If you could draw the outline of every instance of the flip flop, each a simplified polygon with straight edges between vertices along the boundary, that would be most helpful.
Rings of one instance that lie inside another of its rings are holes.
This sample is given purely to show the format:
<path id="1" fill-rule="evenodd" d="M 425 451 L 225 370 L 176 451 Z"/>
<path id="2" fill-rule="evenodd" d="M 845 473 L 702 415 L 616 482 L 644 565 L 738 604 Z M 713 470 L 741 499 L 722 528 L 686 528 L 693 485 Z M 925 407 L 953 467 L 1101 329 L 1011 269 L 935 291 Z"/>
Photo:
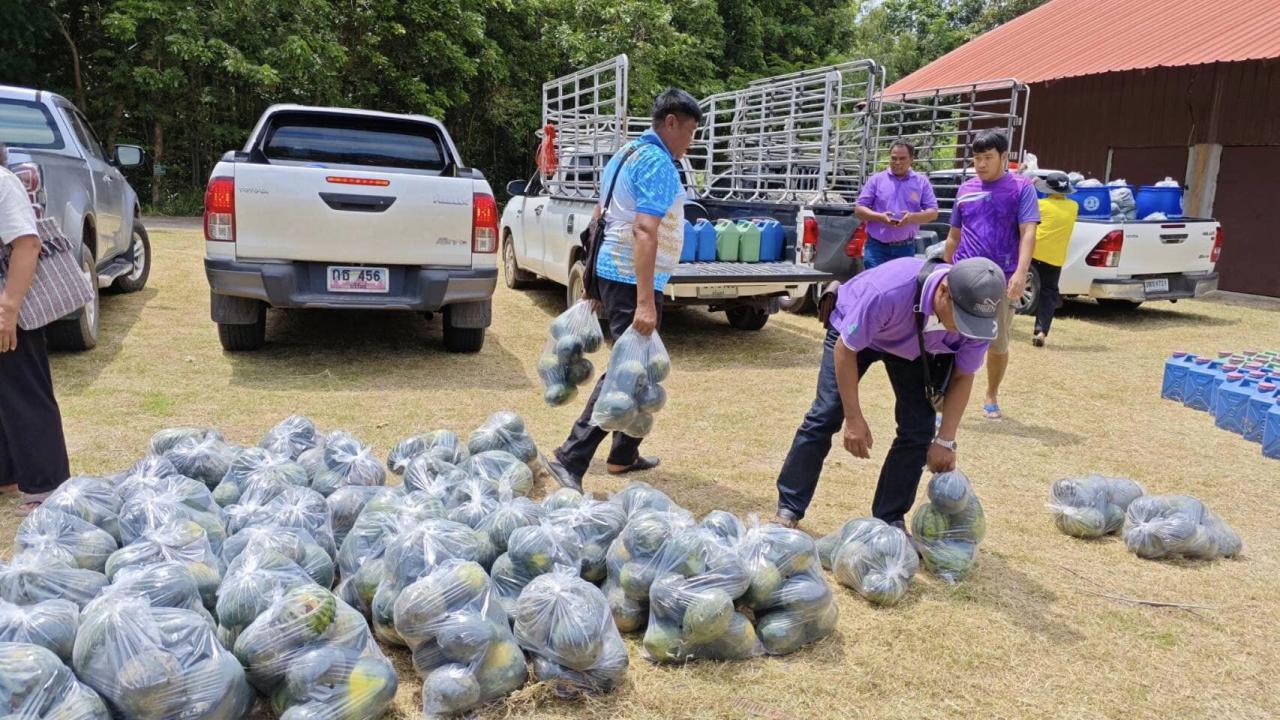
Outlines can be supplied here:
<path id="1" fill-rule="evenodd" d="M 630 465 L 620 470 L 608 469 L 609 474 L 614 475 L 621 475 L 634 472 L 650 470 L 660 465 L 660 459 L 656 457 L 648 458 L 641 456 Z"/>
<path id="2" fill-rule="evenodd" d="M 26 517 L 39 508 L 42 504 L 52 493 L 47 492 L 45 493 L 24 493 L 22 496 L 22 501 L 13 511 L 13 515 L 17 517 Z"/>
<path id="3" fill-rule="evenodd" d="M 983 417 L 988 420 L 995 421 L 1004 420 L 998 404 L 984 404 L 983 409 Z"/>

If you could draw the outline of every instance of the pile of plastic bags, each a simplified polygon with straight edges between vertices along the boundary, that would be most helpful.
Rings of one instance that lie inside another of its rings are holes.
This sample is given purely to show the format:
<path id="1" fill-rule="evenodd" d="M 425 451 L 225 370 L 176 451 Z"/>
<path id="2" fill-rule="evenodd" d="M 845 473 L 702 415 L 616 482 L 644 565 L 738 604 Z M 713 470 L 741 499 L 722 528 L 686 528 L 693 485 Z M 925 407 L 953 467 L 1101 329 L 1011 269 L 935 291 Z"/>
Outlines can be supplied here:
<path id="1" fill-rule="evenodd" d="M 515 636 L 520 646 L 533 655 L 534 678 L 538 681 L 548 683 L 558 695 L 567 696 L 610 692 L 624 680 L 629 661 L 627 649 L 611 616 L 609 605 L 600 589 L 580 578 L 576 567 L 560 566 L 553 571 L 535 578 L 521 594 L 516 606 L 514 626 Z"/>
<path id="2" fill-rule="evenodd" d="M 548 405 L 557 406 L 564 405 L 575 397 L 580 386 L 588 382 L 594 374 L 594 365 L 584 356 L 600 350 L 604 340 L 599 321 L 591 301 L 583 300 L 576 303 L 551 322 L 548 338 L 537 364 L 537 369 L 544 386 L 544 398 Z"/>
<path id="3" fill-rule="evenodd" d="M 838 532 L 819 541 L 819 555 L 825 568 L 832 570 L 841 584 L 854 590 L 874 605 L 893 606 L 905 596 L 911 579 L 919 568 L 919 560 L 916 550 L 905 532 L 878 519 L 869 517 L 848 520 Z"/>
<path id="4" fill-rule="evenodd" d="M 949 583 L 955 583 L 965 578 L 977 564 L 978 546 L 985 535 L 985 513 L 967 477 L 958 470 L 934 475 L 929 482 L 927 492 L 929 501 L 918 508 L 912 518 L 912 533 L 926 568 L 932 574 Z"/>
<path id="5" fill-rule="evenodd" d="M 604 587 L 614 621 L 621 632 L 628 633 L 644 629 L 648 621 L 650 588 L 657 575 L 664 546 L 671 537 L 694 526 L 694 518 L 683 510 L 668 504 L 669 510 L 641 509 L 632 516 L 616 539 L 612 542 L 606 556 L 607 576 Z"/>
<path id="6" fill-rule="evenodd" d="M 749 577 L 749 584 L 738 604 L 752 611 L 756 632 L 766 652 L 772 655 L 788 654 L 828 636 L 834 631 L 838 618 L 838 608 L 820 565 L 813 539 L 803 532 L 771 524 L 763 525 L 752 517 L 749 528 L 741 536 L 739 551 Z M 734 527 L 721 521 L 717 527 Z"/>
<path id="7" fill-rule="evenodd" d="M 623 433 L 636 438 L 643 438 L 651 432 L 654 424 L 654 415 L 666 405 L 667 395 L 661 384 L 669 375 L 671 370 L 670 358 L 657 332 L 644 336 L 630 327 L 614 344 L 607 371 L 592 413 L 591 423 L 606 431 Z"/>
<path id="8" fill-rule="evenodd" d="M 1177 495 L 1145 495 L 1133 500 L 1128 506 L 1123 527 L 1124 541 L 1131 552 L 1146 559 L 1184 558 L 1206 560 L 1237 557 L 1244 548 L 1240 537 L 1228 524 L 1196 498 Z"/>
<path id="9" fill-rule="evenodd" d="M 1123 526 L 1127 508 L 1136 499 L 1144 494 L 1143 488 L 1132 480 L 1094 475 L 1079 477 L 1069 477 L 1055 481 L 1050 488 L 1050 500 L 1048 507 L 1059 530 L 1065 534 L 1081 538 L 1095 538 L 1118 532 Z"/>

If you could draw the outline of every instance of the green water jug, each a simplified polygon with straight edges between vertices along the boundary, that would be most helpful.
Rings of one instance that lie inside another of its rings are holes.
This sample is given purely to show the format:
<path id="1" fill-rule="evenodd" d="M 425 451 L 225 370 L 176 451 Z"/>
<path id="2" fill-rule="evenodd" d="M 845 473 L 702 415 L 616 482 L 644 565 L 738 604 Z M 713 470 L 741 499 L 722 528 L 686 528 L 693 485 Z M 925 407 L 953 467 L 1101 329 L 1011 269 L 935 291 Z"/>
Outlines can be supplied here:
<path id="1" fill-rule="evenodd" d="M 736 224 L 739 232 L 739 258 L 740 262 L 755 263 L 760 262 L 760 255 L 762 234 L 758 225 L 753 220 L 741 220 Z"/>
<path id="2" fill-rule="evenodd" d="M 740 238 L 741 234 L 737 224 L 733 220 L 723 219 L 716 223 L 716 249 L 718 261 L 735 262 L 739 261 L 740 253 Z"/>

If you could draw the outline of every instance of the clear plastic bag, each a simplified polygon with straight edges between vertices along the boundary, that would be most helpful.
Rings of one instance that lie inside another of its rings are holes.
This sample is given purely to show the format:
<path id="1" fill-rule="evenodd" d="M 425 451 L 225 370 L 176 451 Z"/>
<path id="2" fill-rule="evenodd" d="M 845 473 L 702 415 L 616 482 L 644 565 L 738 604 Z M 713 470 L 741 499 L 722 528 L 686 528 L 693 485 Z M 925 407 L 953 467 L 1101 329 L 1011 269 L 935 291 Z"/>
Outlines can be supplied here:
<path id="1" fill-rule="evenodd" d="M 513 532 L 519 528 L 538 524 L 547 514 L 541 505 L 523 496 L 512 496 L 508 492 L 499 499 L 495 508 L 487 515 L 481 518 L 475 527 L 488 535 L 495 552 L 499 554 L 506 552 L 508 548 L 508 541 Z"/>
<path id="2" fill-rule="evenodd" d="M 712 531 L 723 541 L 731 545 L 735 545 L 742 540 L 748 529 L 737 516 L 723 510 L 716 510 L 707 514 L 699 524 L 702 527 Z"/>
<path id="3" fill-rule="evenodd" d="M 161 456 L 148 455 L 136 462 L 128 469 L 116 475 L 111 481 L 122 500 L 127 501 L 133 493 L 142 488 L 150 487 L 162 480 L 181 476 L 171 462 Z"/>
<path id="4" fill-rule="evenodd" d="M 338 566 L 341 579 L 338 591 L 343 600 L 368 615 L 378 587 L 385 577 L 385 566 L 383 559 L 388 542 L 400 533 L 429 519 L 444 519 L 446 512 L 442 504 L 435 498 L 423 492 L 405 492 L 392 488 L 398 495 L 380 494 L 369 502 L 345 539 L 338 556 Z"/>
<path id="5" fill-rule="evenodd" d="M 651 432 L 654 422 L 654 415 L 666 405 L 666 393 L 661 384 L 669 375 L 671 367 L 670 358 L 657 332 L 645 336 L 629 328 L 614 344 L 606 374 L 599 395 L 592 412 L 591 423 L 606 431 L 621 432 L 636 438 L 643 438 Z"/>
<path id="6" fill-rule="evenodd" d="M 447 517 L 453 521 L 475 528 L 488 516 L 497 509 L 499 492 L 496 486 L 481 478 L 470 477 L 455 487 L 447 503 L 449 509 Z"/>
<path id="7" fill-rule="evenodd" d="M 119 520 L 122 545 L 129 545 L 148 532 L 180 520 L 192 521 L 202 528 L 215 551 L 219 550 L 227 535 L 222 511 L 207 488 L 200 482 L 178 475 L 172 475 L 153 479 L 144 484 L 135 484 L 122 505 Z"/>
<path id="8" fill-rule="evenodd" d="M 91 689 L 79 681 L 70 669 L 51 651 L 33 644 L 14 642 L 0 642 L 0 708 L 4 708 L 6 720 L 112 720 L 104 701 Z"/>
<path id="9" fill-rule="evenodd" d="M 1136 220 L 1136 200 L 1133 192 L 1126 179 L 1117 179 L 1106 183 L 1109 188 L 1113 219 L 1118 220 Z"/>
<path id="10" fill-rule="evenodd" d="M 147 532 L 133 543 L 118 550 L 107 559 L 105 571 L 107 578 L 113 581 L 121 571 L 127 568 L 143 568 L 170 561 L 182 563 L 195 579 L 204 605 L 211 611 L 215 608 L 217 591 L 222 579 L 223 564 L 200 527 L 189 521 L 175 520 Z"/>
<path id="11" fill-rule="evenodd" d="M 1069 477 L 1055 481 L 1050 488 L 1050 500 L 1048 507 L 1059 530 L 1068 535 L 1081 538 L 1096 538 L 1117 532 L 1123 527 L 1126 510 L 1131 502 L 1144 494 L 1143 488 L 1133 481 L 1125 478 L 1115 478 L 1098 475 L 1090 475 L 1081 477 Z"/>
<path id="12" fill-rule="evenodd" d="M 624 633 L 643 630 L 648 622 L 650 590 L 657 573 L 663 547 L 671 537 L 694 526 L 694 518 L 683 510 L 665 511 L 641 508 L 631 517 L 621 532 L 610 545 L 606 558 L 607 577 L 603 587 L 618 629 Z"/>
<path id="13" fill-rule="evenodd" d="M 490 492 L 496 498 L 507 490 L 514 496 L 527 496 L 532 492 L 534 485 L 534 475 L 526 461 L 506 451 L 500 450 L 487 450 L 471 455 L 458 468 L 469 477 L 480 480 L 491 488 Z"/>
<path id="14" fill-rule="evenodd" d="M 1229 525 L 1197 499 L 1189 496 L 1169 495 L 1145 495 L 1133 500 L 1128 507 L 1123 528 L 1124 539 L 1130 551 L 1145 559 L 1183 558 L 1207 560 L 1238 557 L 1243 548 L 1242 539 Z"/>
<path id="15" fill-rule="evenodd" d="M 831 563 L 837 581 L 858 593 L 874 605 L 891 606 L 900 601 L 908 590 L 910 581 L 919 568 L 919 558 L 914 547 L 905 532 L 876 518 L 859 518 L 847 523 L 839 535 L 839 543 Z"/>
<path id="16" fill-rule="evenodd" d="M 580 300 L 553 320 L 549 328 L 549 335 L 538 361 L 537 369 L 544 387 L 544 400 L 551 406 L 565 405 L 575 397 L 579 387 L 591 379 L 595 371 L 594 364 L 584 356 L 600 350 L 604 340 L 599 320 L 591 301 Z"/>
<path id="17" fill-rule="evenodd" d="M 449 499 L 458 485 L 470 476 L 456 465 L 429 453 L 411 460 L 404 474 L 404 487 L 410 490 L 428 492 L 444 502 Z"/>
<path id="18" fill-rule="evenodd" d="M 269 608 L 274 601 L 290 589 L 314 584 L 309 574 L 297 563 L 275 550 L 265 546 L 251 546 L 230 564 L 218 592 L 216 610 L 218 621 L 218 639 L 227 647 L 233 647 L 241 632 Z"/>
<path id="19" fill-rule="evenodd" d="M 583 502 L 584 498 L 583 494 L 579 491 L 572 488 L 559 488 L 545 496 L 541 504 L 545 511 L 550 512 L 570 507 L 575 507 L 579 505 Z"/>
<path id="20" fill-rule="evenodd" d="M 227 473 L 236 458 L 236 451 L 219 437 L 207 435 L 203 437 L 185 437 L 177 441 L 164 453 L 164 457 L 171 462 L 177 471 L 184 476 L 201 482 L 211 489 L 217 486 Z"/>
<path id="21" fill-rule="evenodd" d="M 282 483 L 307 487 L 311 482 L 310 475 L 302 465 L 265 449 L 256 447 L 245 449 L 238 454 L 219 483 L 214 489 L 212 494 L 216 502 L 223 508 L 238 503 L 245 489 L 255 480 L 278 481 Z"/>
<path id="22" fill-rule="evenodd" d="M 395 601 L 404 588 L 428 574 L 446 560 L 455 559 L 467 560 L 481 564 L 492 555 L 492 547 L 486 535 L 467 526 L 447 520 L 427 519 L 411 525 L 392 537 L 387 544 L 384 559 L 383 577 L 373 597 L 371 605 L 371 622 L 379 640 L 402 645 L 406 643 L 395 633 L 393 613 Z"/>
<path id="23" fill-rule="evenodd" d="M 771 655 L 789 654 L 834 632 L 838 611 L 831 589 L 822 572 L 813 539 L 803 532 L 771 524 L 763 524 L 753 515 L 737 547 L 749 578 L 749 585 L 738 602 L 740 606 L 750 609 L 755 619 L 756 632 L 766 652 Z"/>
<path id="24" fill-rule="evenodd" d="M 362 444 L 354 437 L 344 433 L 333 433 L 326 441 L 324 449 L 324 466 L 312 480 L 311 488 L 326 497 L 339 488 L 350 485 L 363 486 L 385 486 L 386 473 L 380 461 L 369 447 Z"/>
<path id="25" fill-rule="evenodd" d="M 19 552 L 8 563 L 0 559 L 0 599 L 19 605 L 30 605 L 53 599 L 67 599 L 82 608 L 94 599 L 108 583 L 107 577 L 102 573 L 77 567 L 62 556 L 42 551 Z"/>
<path id="26" fill-rule="evenodd" d="M 520 595 L 514 615 L 514 631 L 518 644 L 534 656 L 534 676 L 537 681 L 548 683 L 556 694 L 563 696 L 608 693 L 624 681 L 629 661 L 627 651 L 617 627 L 613 624 L 608 602 L 598 588 L 579 577 L 576 567 L 560 566 L 553 571 L 535 578 Z"/>
<path id="27" fill-rule="evenodd" d="M 985 535 L 985 514 L 967 476 L 957 470 L 934 475 L 929 482 L 927 493 L 929 501 L 918 508 L 912 518 L 912 534 L 925 566 L 929 572 L 948 583 L 956 583 L 965 578 L 977 564 L 978 546 Z"/>
<path id="28" fill-rule="evenodd" d="M 490 451 L 503 451 L 512 454 L 523 463 L 532 465 L 538 460 L 537 445 L 528 433 L 523 419 L 516 413 L 509 411 L 500 411 L 494 413 L 478 428 L 470 434 L 468 441 L 468 450 L 471 456 Z"/>
<path id="29" fill-rule="evenodd" d="M 213 628 L 193 612 L 181 609 L 152 607 L 142 597 L 119 595 L 97 604 L 82 616 L 73 656 L 74 669 L 80 679 L 100 693 L 124 720 L 166 720 L 179 717 L 195 720 L 237 720 L 246 716 L 254 699 L 241 665 L 216 639 Z"/>
<path id="30" fill-rule="evenodd" d="M 95 603 L 103 602 L 105 598 L 121 594 L 143 597 L 152 607 L 166 607 L 190 610 L 204 618 L 211 627 L 217 625 L 213 616 L 204 604 L 199 583 L 187 564 L 176 561 L 161 561 L 151 564 L 123 567 L 118 569 L 110 585 L 105 588 L 102 593 L 86 607 L 86 612 L 91 611 Z"/>
<path id="31" fill-rule="evenodd" d="M 735 609 L 735 601 L 746 593 L 753 579 L 735 547 L 728 545 L 714 532 L 706 528 L 694 527 L 673 535 L 665 544 L 656 566 L 657 571 L 650 589 L 650 613 L 644 639 L 646 656 L 656 662 L 682 662 L 695 659 L 738 660 L 762 654 L 764 649 L 749 618 Z"/>
<path id="32" fill-rule="evenodd" d="M 293 414 L 268 431 L 260 443 L 260 447 L 279 455 L 296 461 L 302 453 L 316 447 L 320 440 L 320 435 L 314 424 L 308 417 Z"/>
<path id="33" fill-rule="evenodd" d="M 210 427 L 178 427 L 160 430 L 152 436 L 149 445 L 150 455 L 162 456 L 181 441 L 187 439 L 193 439 L 197 441 L 212 439 L 220 441 L 225 440 L 217 429 Z"/>
<path id="34" fill-rule="evenodd" d="M 52 652 L 65 662 L 70 662 L 81 610 L 70 600 L 52 599 L 22 607 L 0 599 L 0 646 L 6 643 L 22 643 L 36 645 Z M 0 701 L 0 707 L 6 707 L 4 703 Z"/>
<path id="35" fill-rule="evenodd" d="M 57 488 L 42 504 L 42 508 L 60 511 L 79 518 L 105 531 L 118 541 L 120 540 L 119 513 L 123 501 L 112 485 L 104 479 L 87 476 L 78 476 L 69 479 Z"/>
<path id="36" fill-rule="evenodd" d="M 274 526 L 304 530 L 332 557 L 336 557 L 336 548 L 328 506 L 324 497 L 312 489 L 258 480 L 250 484 L 239 504 L 226 508 L 227 528 L 233 535 L 249 527 L 262 526 Z"/>
<path id="37" fill-rule="evenodd" d="M 679 510 L 678 506 L 665 494 L 642 481 L 633 481 L 622 490 L 612 495 L 608 501 L 621 506 L 629 519 L 644 510 L 668 511 Z"/>
<path id="38" fill-rule="evenodd" d="M 423 705 L 425 717 L 432 718 L 462 713 L 507 695 L 523 686 L 527 678 L 525 658 L 512 633 L 507 615 L 496 601 L 489 578 L 477 563 L 450 559 L 434 569 L 429 575 L 414 582 L 401 593 L 394 606 L 395 629 L 412 650 L 415 670 L 423 676 Z"/>
<path id="39" fill-rule="evenodd" d="M 577 536 L 581 546 L 581 576 L 589 582 L 599 585 L 607 579 L 608 572 L 607 557 L 610 545 L 622 531 L 627 521 L 626 513 L 619 504 L 585 498 L 578 504 L 551 511 L 548 515 L 549 522 L 571 529 Z"/>
<path id="40" fill-rule="evenodd" d="M 70 560 L 78 567 L 102 572 L 108 558 L 119 546 L 111 535 L 92 524 L 74 516 L 41 506 L 29 514 L 18 527 L 14 543 L 18 550 L 39 550 L 62 556 Z"/>
<path id="41" fill-rule="evenodd" d="M 383 717 L 395 695 L 399 682 L 393 666 L 379 650 L 362 615 L 322 587 L 309 585 L 292 589 L 274 601 L 235 641 L 235 655 L 242 663 L 253 686 L 271 699 L 271 706 L 281 720 L 341 720 Z"/>
<path id="42" fill-rule="evenodd" d="M 387 466 L 394 474 L 403 476 L 411 462 L 420 457 L 429 457 L 433 460 L 455 466 L 461 463 L 467 457 L 467 451 L 457 434 L 449 430 L 437 430 L 412 436 L 401 441 L 388 455 Z"/>
<path id="43" fill-rule="evenodd" d="M 574 529 L 543 519 L 539 524 L 516 529 L 510 536 L 507 551 L 495 560 L 491 571 L 496 593 L 508 611 L 513 610 L 515 601 L 534 578 L 549 572 L 559 565 L 580 568 L 582 552 L 581 542 Z"/>
<path id="44" fill-rule="evenodd" d="M 219 557 L 228 568 L 241 554 L 269 549 L 282 555 L 304 569 L 313 582 L 327 588 L 332 588 L 336 575 L 335 562 L 307 531 L 295 528 L 263 525 L 247 528 L 228 539 Z"/>
<path id="45" fill-rule="evenodd" d="M 366 505 L 377 495 L 402 493 L 402 488 L 393 488 L 385 486 L 368 486 L 350 485 L 339 489 L 325 499 L 330 511 L 335 543 L 340 549 L 347 534 L 353 526 Z"/>

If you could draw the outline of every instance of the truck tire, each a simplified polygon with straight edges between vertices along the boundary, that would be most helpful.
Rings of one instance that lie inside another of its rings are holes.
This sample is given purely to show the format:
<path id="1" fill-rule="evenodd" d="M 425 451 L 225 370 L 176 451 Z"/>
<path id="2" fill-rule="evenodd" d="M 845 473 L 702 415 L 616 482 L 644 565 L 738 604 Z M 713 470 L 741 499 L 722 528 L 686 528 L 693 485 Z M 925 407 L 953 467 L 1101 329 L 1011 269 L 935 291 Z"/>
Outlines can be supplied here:
<path id="1" fill-rule="evenodd" d="M 152 256 L 148 232 L 139 220 L 135 219 L 133 227 L 133 234 L 130 247 L 131 258 L 133 263 L 131 271 L 115 280 L 112 286 L 114 290 L 123 293 L 133 293 L 144 289 L 149 277 Z"/>
<path id="2" fill-rule="evenodd" d="M 258 350 L 265 344 L 266 324 L 266 304 L 261 304 L 258 309 L 257 317 L 254 322 L 246 324 L 238 324 L 218 322 L 217 326 L 220 343 L 224 350 L 230 352 L 241 352 Z"/>
<path id="3" fill-rule="evenodd" d="M 96 268 L 92 252 L 86 247 L 82 247 L 81 263 L 84 270 L 94 280 L 90 283 L 94 290 L 93 300 L 81 311 L 77 317 L 60 320 L 49 325 L 47 331 L 48 346 L 54 350 L 77 352 L 93 349 L 97 345 L 100 328 L 100 294 L 96 280 Z"/>
<path id="4" fill-rule="evenodd" d="M 1033 266 L 1029 269 L 1026 287 L 1021 298 L 1013 303 L 1015 313 L 1019 315 L 1034 315 L 1038 308 L 1040 298 L 1041 282 L 1036 268 Z"/>
<path id="5" fill-rule="evenodd" d="M 462 328 L 454 326 L 452 319 L 452 308 L 446 307 L 443 314 L 443 338 L 446 351 L 453 353 L 475 353 L 481 351 L 485 338 L 486 328 Z"/>
<path id="6" fill-rule="evenodd" d="M 519 268 L 512 239 L 509 230 L 504 237 L 503 246 L 503 273 L 506 286 L 510 289 L 516 290 L 528 287 L 532 282 L 536 280 L 536 276 Z"/>
<path id="7" fill-rule="evenodd" d="M 821 285 L 816 283 L 808 287 L 807 291 L 800 295 L 790 295 L 779 298 L 779 306 L 781 310 L 794 314 L 808 314 L 814 311 L 817 305 L 816 297 L 821 290 Z"/>
<path id="8" fill-rule="evenodd" d="M 746 331 L 759 331 L 765 326 L 769 318 L 769 314 L 765 309 L 748 305 L 739 305 L 727 309 L 726 314 L 729 324 L 736 329 Z"/>

